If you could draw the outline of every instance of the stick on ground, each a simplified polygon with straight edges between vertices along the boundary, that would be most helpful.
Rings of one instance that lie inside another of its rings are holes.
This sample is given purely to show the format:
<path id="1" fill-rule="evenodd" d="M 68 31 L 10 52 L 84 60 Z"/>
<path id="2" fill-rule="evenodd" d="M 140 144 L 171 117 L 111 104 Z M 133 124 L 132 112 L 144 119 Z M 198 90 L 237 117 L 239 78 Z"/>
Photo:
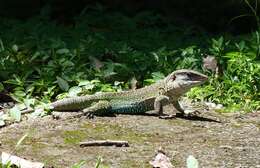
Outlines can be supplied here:
<path id="1" fill-rule="evenodd" d="M 128 141 L 124 141 L 112 140 L 97 140 L 95 141 L 90 141 L 84 142 L 80 142 L 80 147 L 95 146 L 110 146 L 123 147 L 127 147 L 129 146 Z"/>

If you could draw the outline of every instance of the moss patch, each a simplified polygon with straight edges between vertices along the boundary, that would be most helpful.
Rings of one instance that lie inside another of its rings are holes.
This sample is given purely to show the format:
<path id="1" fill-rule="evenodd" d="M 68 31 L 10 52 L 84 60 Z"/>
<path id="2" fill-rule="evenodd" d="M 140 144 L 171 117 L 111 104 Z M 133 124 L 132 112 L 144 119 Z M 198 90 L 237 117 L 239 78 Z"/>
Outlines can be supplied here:
<path id="1" fill-rule="evenodd" d="M 68 144 L 76 144 L 78 143 L 87 137 L 87 133 L 83 130 L 70 130 L 68 131 L 64 131 L 62 135 L 63 138 L 65 143 Z"/>
<path id="2" fill-rule="evenodd" d="M 149 137 L 151 137 L 151 135 L 146 133 L 140 132 L 138 132 L 129 128 L 123 127 L 121 125 L 114 123 L 103 123 L 99 122 L 91 123 L 87 122 L 89 123 L 84 123 L 81 128 L 85 128 L 88 138 L 104 140 L 107 139 L 122 139 L 135 143 L 142 143 L 148 140 Z"/>

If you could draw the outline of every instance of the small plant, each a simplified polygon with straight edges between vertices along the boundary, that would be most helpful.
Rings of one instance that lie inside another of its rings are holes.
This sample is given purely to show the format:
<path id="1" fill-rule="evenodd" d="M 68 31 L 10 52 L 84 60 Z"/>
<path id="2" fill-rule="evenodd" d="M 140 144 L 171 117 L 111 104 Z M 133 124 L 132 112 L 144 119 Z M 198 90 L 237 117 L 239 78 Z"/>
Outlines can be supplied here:
<path id="1" fill-rule="evenodd" d="M 17 152 L 16 151 L 22 143 L 29 135 L 29 133 L 27 133 L 21 137 L 16 144 L 16 145 L 10 155 L 10 157 L 13 153 Z M 17 166 L 12 164 L 11 161 L 8 161 L 7 164 L 0 163 L 0 168 L 20 168 Z"/>
<path id="2" fill-rule="evenodd" d="M 260 108 L 260 94 L 259 96 L 260 88 L 259 89 L 260 83 L 259 84 L 260 74 L 260 65 L 257 59 L 257 51 L 250 48 L 255 45 L 251 40 L 247 43 L 243 41 L 236 43 L 232 46 L 228 43 L 224 42 L 223 37 L 218 40 L 213 40 L 213 44 L 210 52 L 216 56 L 223 72 L 223 74 L 216 78 L 213 74 L 209 74 L 211 77 L 209 81 L 209 85 L 202 88 L 194 88 L 189 94 L 190 97 L 197 98 L 203 100 L 208 100 L 219 103 L 223 104 L 227 107 L 224 111 L 244 111 L 248 112 Z M 225 44 L 225 48 L 224 49 L 223 44 Z"/>
<path id="3" fill-rule="evenodd" d="M 102 158 L 100 157 L 98 157 L 97 162 L 95 166 L 95 168 L 100 168 L 100 165 L 102 161 Z"/>
<path id="4" fill-rule="evenodd" d="M 86 161 L 79 161 L 81 162 L 75 164 L 70 168 L 83 168 L 83 167 L 86 163 Z"/>

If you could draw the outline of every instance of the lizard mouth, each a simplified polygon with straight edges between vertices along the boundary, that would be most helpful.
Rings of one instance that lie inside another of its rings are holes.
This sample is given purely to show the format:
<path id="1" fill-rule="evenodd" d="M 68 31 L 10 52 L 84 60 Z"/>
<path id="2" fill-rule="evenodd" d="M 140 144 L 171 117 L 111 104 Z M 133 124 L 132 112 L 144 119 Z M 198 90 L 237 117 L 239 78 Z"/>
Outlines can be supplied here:
<path id="1" fill-rule="evenodd" d="M 194 83 L 203 83 L 207 81 L 208 80 L 208 76 L 201 74 L 199 75 L 192 75 L 191 78 Z"/>
<path id="2" fill-rule="evenodd" d="M 205 75 L 195 75 L 191 77 L 191 81 L 186 84 L 188 85 L 192 86 L 191 87 L 200 85 L 204 83 L 208 80 L 208 77 Z"/>
<path id="3" fill-rule="evenodd" d="M 193 86 L 197 86 L 202 84 L 206 82 L 207 81 L 192 81 L 191 84 Z"/>

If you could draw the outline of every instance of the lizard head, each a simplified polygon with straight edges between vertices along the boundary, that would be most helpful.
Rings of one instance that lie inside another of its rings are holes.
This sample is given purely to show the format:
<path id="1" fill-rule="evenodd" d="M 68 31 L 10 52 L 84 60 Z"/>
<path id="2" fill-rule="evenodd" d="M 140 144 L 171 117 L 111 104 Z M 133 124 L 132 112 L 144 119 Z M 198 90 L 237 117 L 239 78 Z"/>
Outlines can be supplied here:
<path id="1" fill-rule="evenodd" d="M 180 69 L 182 70 L 177 70 L 168 75 L 165 79 L 166 90 L 169 92 L 173 92 L 171 93 L 174 94 L 181 95 L 185 93 L 190 89 L 195 86 L 199 85 L 207 81 L 208 79 L 208 77 L 207 76 L 196 71 L 185 69 Z"/>

